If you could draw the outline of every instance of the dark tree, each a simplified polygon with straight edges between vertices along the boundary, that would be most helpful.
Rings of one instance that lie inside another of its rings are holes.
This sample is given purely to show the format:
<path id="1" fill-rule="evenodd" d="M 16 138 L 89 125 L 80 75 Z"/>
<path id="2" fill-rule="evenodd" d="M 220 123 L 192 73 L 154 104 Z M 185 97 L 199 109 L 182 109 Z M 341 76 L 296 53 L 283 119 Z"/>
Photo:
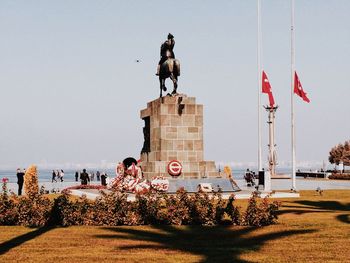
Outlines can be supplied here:
<path id="1" fill-rule="evenodd" d="M 350 166 L 350 139 L 349 141 L 345 141 L 344 145 L 340 143 L 332 148 L 329 153 L 329 162 L 332 164 L 338 165 L 341 163 L 343 163 L 344 167 L 346 166 Z"/>

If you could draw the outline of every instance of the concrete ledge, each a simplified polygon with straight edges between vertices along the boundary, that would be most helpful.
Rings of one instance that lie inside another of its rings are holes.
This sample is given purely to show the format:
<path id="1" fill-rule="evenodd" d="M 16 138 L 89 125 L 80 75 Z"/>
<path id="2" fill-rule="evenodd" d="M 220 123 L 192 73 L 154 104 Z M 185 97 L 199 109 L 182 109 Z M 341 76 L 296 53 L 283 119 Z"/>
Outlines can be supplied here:
<path id="1" fill-rule="evenodd" d="M 270 194 L 270 198 L 299 198 L 301 194 L 297 193 L 279 192 L 274 192 L 276 193 L 271 194 L 268 192 L 261 192 L 260 197 L 263 198 L 264 198 Z M 236 199 L 249 199 L 251 196 L 252 192 L 249 193 L 245 192 L 247 193 L 241 192 L 243 193 L 238 192 L 236 194 L 235 192 Z"/>
<path id="2" fill-rule="evenodd" d="M 101 197 L 100 190 L 92 189 L 73 189 L 75 190 L 70 190 L 70 194 L 76 196 L 81 197 L 85 195 L 87 199 L 91 200 L 95 200 L 99 197 Z M 128 194 L 127 197 L 127 201 L 135 201 L 135 194 Z M 112 191 L 106 190 L 102 190 L 107 193 Z"/>
<path id="3" fill-rule="evenodd" d="M 70 194 L 76 196 L 81 197 L 85 195 L 87 199 L 94 200 L 95 200 L 102 195 L 98 192 L 99 191 L 95 192 L 88 191 L 85 189 L 73 189 L 75 190 L 70 190 Z"/>

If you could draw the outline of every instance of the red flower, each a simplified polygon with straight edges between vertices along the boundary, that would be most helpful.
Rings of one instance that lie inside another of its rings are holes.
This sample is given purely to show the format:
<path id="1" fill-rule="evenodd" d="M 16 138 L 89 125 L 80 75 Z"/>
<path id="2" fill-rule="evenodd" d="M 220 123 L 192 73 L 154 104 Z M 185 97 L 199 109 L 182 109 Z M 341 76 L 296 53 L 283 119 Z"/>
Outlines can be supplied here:
<path id="1" fill-rule="evenodd" d="M 5 177 L 6 178 L 2 178 L 2 182 L 5 183 L 6 183 L 10 180 L 9 179 Z"/>

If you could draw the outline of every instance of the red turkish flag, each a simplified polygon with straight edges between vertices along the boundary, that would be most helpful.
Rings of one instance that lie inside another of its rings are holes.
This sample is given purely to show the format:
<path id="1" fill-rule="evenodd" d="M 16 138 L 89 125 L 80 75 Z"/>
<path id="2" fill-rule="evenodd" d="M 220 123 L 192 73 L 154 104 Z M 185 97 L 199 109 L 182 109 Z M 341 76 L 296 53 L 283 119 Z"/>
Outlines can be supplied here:
<path id="1" fill-rule="evenodd" d="M 275 103 L 274 98 L 272 93 L 272 89 L 269 81 L 265 72 L 263 70 L 262 72 L 262 93 L 264 93 L 268 94 L 269 99 L 270 107 L 273 107 Z"/>
<path id="2" fill-rule="evenodd" d="M 310 101 L 308 97 L 307 98 L 307 94 L 303 89 L 301 83 L 295 70 L 294 83 L 294 93 L 298 95 L 300 97 L 306 102 L 309 103 Z"/>

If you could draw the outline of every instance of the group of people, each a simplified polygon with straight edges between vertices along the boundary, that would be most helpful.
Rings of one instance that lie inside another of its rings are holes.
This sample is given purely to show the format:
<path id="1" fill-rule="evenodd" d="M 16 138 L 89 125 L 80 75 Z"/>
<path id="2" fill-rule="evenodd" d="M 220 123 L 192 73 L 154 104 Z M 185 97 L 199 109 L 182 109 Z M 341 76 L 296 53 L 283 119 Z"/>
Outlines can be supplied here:
<path id="1" fill-rule="evenodd" d="M 22 191 L 24 182 L 25 169 L 22 169 L 18 168 L 16 172 L 17 177 L 18 191 L 18 195 L 22 195 Z"/>
<path id="2" fill-rule="evenodd" d="M 244 176 L 245 181 L 246 179 L 247 185 L 248 186 L 255 186 L 256 183 L 255 182 L 256 176 L 254 171 L 250 171 L 248 168 Z"/>
<path id="3" fill-rule="evenodd" d="M 96 176 L 96 180 L 101 182 L 101 185 L 107 186 L 107 185 L 109 181 L 109 177 L 107 173 L 98 171 L 94 172 L 87 173 L 86 169 L 82 169 L 84 170 L 81 172 L 76 171 L 75 174 L 75 181 L 80 181 L 82 185 L 86 185 L 95 180 Z M 22 191 L 24 183 L 24 179 L 26 170 L 24 169 L 18 168 L 16 171 L 17 180 L 18 188 L 18 196 L 22 195 Z M 64 180 L 65 173 L 63 169 L 59 169 L 61 170 L 52 170 L 52 180 L 51 178 L 52 183 L 57 182 L 63 182 Z"/>
<path id="4" fill-rule="evenodd" d="M 64 175 L 64 171 L 62 169 L 60 170 L 53 170 L 52 173 L 52 183 L 55 182 L 59 181 L 63 182 Z"/>
<path id="5" fill-rule="evenodd" d="M 88 173 L 85 168 L 83 171 L 79 173 L 77 170 L 75 173 L 75 181 L 77 181 L 78 183 L 79 178 L 82 185 L 86 185 L 92 181 L 96 180 L 95 179 L 95 174 L 96 176 L 97 181 L 101 181 L 101 185 L 107 186 L 108 174 L 105 172 L 100 173 L 100 171 L 96 171 L 96 174 L 93 172 Z"/>

